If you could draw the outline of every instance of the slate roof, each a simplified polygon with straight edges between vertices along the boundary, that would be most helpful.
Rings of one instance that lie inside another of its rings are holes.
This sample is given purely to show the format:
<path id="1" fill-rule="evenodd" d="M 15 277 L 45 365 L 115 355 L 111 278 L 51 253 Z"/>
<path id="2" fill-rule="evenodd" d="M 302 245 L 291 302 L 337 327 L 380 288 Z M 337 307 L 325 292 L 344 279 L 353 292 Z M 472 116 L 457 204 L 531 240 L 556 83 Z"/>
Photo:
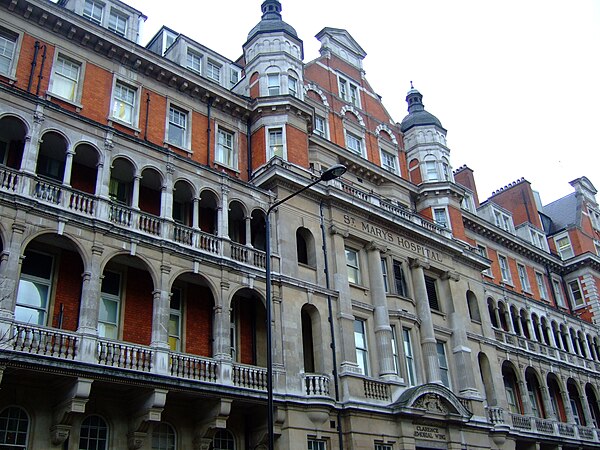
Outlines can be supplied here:
<path id="1" fill-rule="evenodd" d="M 578 202 L 576 193 L 572 193 L 547 205 L 543 206 L 543 213 L 547 215 L 552 221 L 551 229 L 549 230 L 549 234 L 555 233 L 571 225 L 576 225 L 578 220 L 577 213 Z"/>

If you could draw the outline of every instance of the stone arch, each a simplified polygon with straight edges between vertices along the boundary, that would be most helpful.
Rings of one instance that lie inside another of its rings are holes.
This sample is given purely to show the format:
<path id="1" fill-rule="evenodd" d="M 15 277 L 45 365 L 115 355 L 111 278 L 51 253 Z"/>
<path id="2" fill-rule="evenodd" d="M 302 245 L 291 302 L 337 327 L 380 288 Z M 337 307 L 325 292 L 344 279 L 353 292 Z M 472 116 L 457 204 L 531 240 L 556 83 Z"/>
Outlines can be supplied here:
<path id="1" fill-rule="evenodd" d="M 473 320 L 481 323 L 481 316 L 477 297 L 471 290 L 467 290 L 466 295 L 466 299 L 469 315 L 472 321 Z"/>
<path id="2" fill-rule="evenodd" d="M 388 135 L 390 139 L 393 144 L 398 145 L 397 139 L 391 129 L 385 124 L 382 124 L 378 125 L 375 131 L 375 134 L 378 135 L 383 132 L 384 132 Z"/>
<path id="3" fill-rule="evenodd" d="M 489 360 L 487 356 L 484 352 L 479 352 L 478 357 L 478 361 L 480 374 L 484 389 L 484 391 L 487 401 L 488 406 L 494 406 L 498 404 L 495 388 L 494 390 L 494 384 L 492 372 Z"/>
<path id="4" fill-rule="evenodd" d="M 2 151 L 4 152 L 1 156 L 0 164 L 4 164 L 11 169 L 20 170 L 25 144 L 29 139 L 30 126 L 25 119 L 13 114 L 5 114 L 0 117 L 0 140 L 7 143 L 6 148 Z"/>
<path id="5" fill-rule="evenodd" d="M 266 333 L 266 314 L 265 299 L 257 290 L 246 287 L 241 287 L 232 293 L 230 300 L 230 326 L 231 324 L 230 335 L 232 336 L 231 347 L 231 352 L 233 360 L 241 363 L 261 366 L 265 368 L 267 360 Z"/>
<path id="6" fill-rule="evenodd" d="M 525 384 L 528 394 L 533 415 L 542 418 L 547 418 L 548 416 L 544 403 L 541 390 L 543 380 L 537 370 L 530 366 L 525 369 Z"/>
<path id="7" fill-rule="evenodd" d="M 330 108 L 330 106 L 326 96 L 319 86 L 313 83 L 309 83 L 304 86 L 304 92 L 305 96 L 307 95 L 309 90 L 314 92 L 320 97 L 322 102 L 325 107 Z"/>
<path id="8" fill-rule="evenodd" d="M 344 105 L 339 112 L 343 119 L 348 112 L 354 115 L 356 118 L 358 122 L 362 127 L 366 127 L 365 123 L 360 113 L 354 106 L 350 105 Z"/>

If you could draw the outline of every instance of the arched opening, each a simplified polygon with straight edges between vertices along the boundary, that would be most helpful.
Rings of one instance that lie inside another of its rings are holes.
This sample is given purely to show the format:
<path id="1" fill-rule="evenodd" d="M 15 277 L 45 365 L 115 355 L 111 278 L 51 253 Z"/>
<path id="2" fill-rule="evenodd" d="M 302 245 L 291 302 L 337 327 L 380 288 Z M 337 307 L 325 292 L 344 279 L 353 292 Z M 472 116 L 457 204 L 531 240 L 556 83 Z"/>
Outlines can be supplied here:
<path id="1" fill-rule="evenodd" d="M 494 406 L 498 404 L 496 394 L 493 386 L 494 386 L 491 368 L 487 355 L 482 352 L 480 352 L 478 356 L 479 369 L 485 393 L 488 406 Z"/>
<path id="2" fill-rule="evenodd" d="M 216 235 L 218 228 L 218 197 L 211 191 L 205 190 L 201 192 L 198 211 L 199 216 L 198 221 L 200 230 L 211 235 Z"/>
<path id="3" fill-rule="evenodd" d="M 231 352 L 233 360 L 240 363 L 266 367 L 266 310 L 258 294 L 254 291 L 250 289 L 242 289 L 235 294 L 231 302 Z"/>
<path id="4" fill-rule="evenodd" d="M 546 413 L 543 402 L 541 393 L 540 384 L 536 373 L 534 369 L 530 367 L 528 367 L 525 372 L 526 384 L 527 389 L 531 407 L 532 413 L 535 417 L 546 418 Z"/>
<path id="5" fill-rule="evenodd" d="M 178 224 L 192 227 L 193 223 L 193 200 L 194 196 L 193 189 L 189 182 L 180 180 L 174 184 L 173 194 L 172 217 L 174 221 Z"/>
<path id="6" fill-rule="evenodd" d="M 563 345 L 561 333 L 560 333 L 558 325 L 555 321 L 552 321 L 551 324 L 552 333 L 554 337 L 554 340 L 558 349 L 563 349 Z"/>
<path id="7" fill-rule="evenodd" d="M 0 164 L 15 170 L 20 170 L 21 164 L 27 132 L 27 127 L 23 121 L 16 117 L 11 116 L 7 116 L 0 119 Z"/>
<path id="8" fill-rule="evenodd" d="M 0 445 L 2 448 L 19 449 L 26 449 L 28 445 L 29 417 L 24 409 L 16 406 L 11 406 L 4 409 L 0 414 Z"/>
<path id="9" fill-rule="evenodd" d="M 97 415 L 91 415 L 84 419 L 81 425 L 80 431 L 79 448 L 83 449 L 107 450 L 108 446 L 108 438 L 109 432 L 107 424 L 103 418 Z"/>
<path id="10" fill-rule="evenodd" d="M 322 337 L 320 331 L 320 313 L 314 305 L 305 304 L 301 310 L 302 334 L 302 341 L 304 368 L 304 373 L 319 373 L 323 372 L 323 352 Z"/>
<path id="11" fill-rule="evenodd" d="M 120 339 L 124 341 L 145 345 L 150 345 L 152 334 L 152 324 L 154 319 L 159 320 L 153 317 L 154 283 L 146 265 L 140 258 L 129 255 L 117 255 L 110 260 L 104 268 L 101 286 L 101 297 L 99 306 L 98 333 L 100 337 L 112 339 Z"/>
<path id="12" fill-rule="evenodd" d="M 170 350 L 183 352 L 206 357 L 213 357 L 213 314 L 215 303 L 215 299 L 207 281 L 202 275 L 191 273 L 184 273 L 175 280 L 171 289 L 169 316 L 168 337 Z"/>
<path id="13" fill-rule="evenodd" d="M 560 386 L 557 377 L 553 373 L 549 373 L 547 377 L 547 382 L 549 393 L 551 403 L 555 414 L 557 419 L 562 422 L 567 422 L 567 419 L 563 399 L 561 392 Z"/>
<path id="14" fill-rule="evenodd" d="M 515 414 L 523 414 L 523 407 L 521 395 L 515 369 L 510 362 L 505 361 L 502 366 L 502 373 L 508 406 L 510 411 Z"/>
<path id="15" fill-rule="evenodd" d="M 469 315 L 472 321 L 481 322 L 481 318 L 479 308 L 478 301 L 476 295 L 472 291 L 468 290 L 466 294 L 466 298 Z"/>
<path id="16" fill-rule="evenodd" d="M 494 328 L 499 328 L 499 324 L 496 315 L 496 307 L 495 302 L 492 297 L 488 297 L 487 302 L 488 309 L 488 313 L 491 323 Z"/>
<path id="17" fill-rule="evenodd" d="M 212 450 L 235 450 L 236 446 L 235 445 L 235 440 L 233 434 L 227 430 L 219 429 L 215 434 L 213 438 Z"/>
<path id="18" fill-rule="evenodd" d="M 549 332 L 550 327 L 546 318 L 545 317 L 541 317 L 540 321 L 541 325 L 543 340 L 546 345 L 550 346 L 551 344 L 550 331 Z"/>
<path id="19" fill-rule="evenodd" d="M 132 202 L 132 197 L 134 173 L 135 170 L 131 162 L 123 158 L 117 158 L 112 162 L 109 186 L 109 196 L 112 201 L 128 206 L 131 206 Z"/>
<path id="20" fill-rule="evenodd" d="M 315 242 L 312 233 L 306 227 L 299 227 L 296 231 L 296 239 L 297 261 L 299 264 L 303 264 L 313 268 L 316 267 L 316 263 Z"/>
<path id="21" fill-rule="evenodd" d="M 63 136 L 56 132 L 49 131 L 43 134 L 39 147 L 39 151 L 36 168 L 36 174 L 41 177 L 60 183 L 62 183 L 64 175 L 67 147 L 67 141 Z"/>
<path id="22" fill-rule="evenodd" d="M 573 416 L 575 423 L 579 426 L 587 426 L 587 422 L 585 416 L 582 403 L 581 402 L 581 397 L 579 393 L 579 389 L 576 382 L 572 377 L 567 380 L 567 389 L 570 405 L 572 410 Z"/>
<path id="23" fill-rule="evenodd" d="M 507 320 L 507 312 L 505 304 L 503 302 L 499 302 L 498 305 L 498 310 L 500 322 L 500 326 L 503 331 L 508 332 L 509 328 Z"/>
<path id="24" fill-rule="evenodd" d="M 531 339 L 531 336 L 529 331 L 528 322 L 528 314 L 526 310 L 525 309 L 521 309 L 519 314 L 520 318 L 520 325 L 522 332 L 522 333 L 527 339 Z"/>
<path id="25" fill-rule="evenodd" d="M 252 212 L 251 223 L 251 243 L 254 248 L 259 250 L 266 251 L 266 243 L 265 239 L 266 235 L 266 215 L 262 210 L 256 209 Z"/>
<path id="26" fill-rule="evenodd" d="M 600 428 L 600 411 L 598 402 L 598 398 L 595 391 L 594 387 L 588 382 L 585 387 L 585 391 L 587 402 L 589 406 L 591 415 L 592 416 L 593 426 L 596 428 Z"/>
<path id="27" fill-rule="evenodd" d="M 229 238 L 234 242 L 242 244 L 246 244 L 246 230 L 245 219 L 246 215 L 244 206 L 238 201 L 232 201 L 229 206 L 228 222 Z"/>
<path id="28" fill-rule="evenodd" d="M 540 321 L 535 313 L 532 313 L 531 318 L 535 339 L 540 343 L 544 343 L 544 342 L 540 333 L 540 330 L 541 326 Z"/>
<path id="29" fill-rule="evenodd" d="M 139 207 L 141 211 L 157 216 L 161 216 L 162 175 L 158 171 L 152 168 L 147 168 L 142 171 L 140 182 L 139 195 Z"/>
<path id="30" fill-rule="evenodd" d="M 66 237 L 53 234 L 45 234 L 38 237 L 28 244 L 24 252 L 19 281 L 15 310 L 15 320 L 35 325 L 50 326 L 71 331 L 76 331 L 79 324 L 80 303 L 82 288 L 82 279 L 81 275 L 84 271 L 83 261 L 74 244 Z"/>
<path id="31" fill-rule="evenodd" d="M 75 189 L 90 194 L 95 194 L 98 173 L 99 155 L 98 151 L 89 144 L 82 143 L 75 147 L 75 152 L 73 159 L 70 184 Z"/>
<path id="32" fill-rule="evenodd" d="M 522 332 L 520 324 L 520 319 L 519 314 L 515 306 L 514 305 L 510 307 L 510 315 L 513 328 L 515 334 L 521 337 L 522 333 Z"/>

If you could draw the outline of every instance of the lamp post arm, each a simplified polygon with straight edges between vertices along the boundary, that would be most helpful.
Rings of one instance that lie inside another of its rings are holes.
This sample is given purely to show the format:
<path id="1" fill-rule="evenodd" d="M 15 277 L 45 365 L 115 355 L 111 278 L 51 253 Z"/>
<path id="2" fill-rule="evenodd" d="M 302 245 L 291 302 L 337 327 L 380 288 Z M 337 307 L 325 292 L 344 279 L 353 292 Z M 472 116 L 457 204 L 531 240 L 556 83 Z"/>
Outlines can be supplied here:
<path id="1" fill-rule="evenodd" d="M 310 188 L 315 185 L 321 181 L 323 181 L 321 177 L 314 181 L 300 189 L 301 190 L 296 191 L 282 199 L 276 202 L 268 208 L 267 212 L 267 216 L 277 207 L 292 198 Z"/>

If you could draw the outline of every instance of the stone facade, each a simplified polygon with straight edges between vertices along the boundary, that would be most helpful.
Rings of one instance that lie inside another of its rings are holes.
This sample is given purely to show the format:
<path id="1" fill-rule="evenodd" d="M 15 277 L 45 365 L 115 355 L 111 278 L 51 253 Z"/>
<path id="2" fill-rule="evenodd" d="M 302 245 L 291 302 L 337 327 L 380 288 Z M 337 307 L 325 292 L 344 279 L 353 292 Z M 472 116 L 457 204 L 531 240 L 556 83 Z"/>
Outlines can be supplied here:
<path id="1" fill-rule="evenodd" d="M 244 56 L 235 62 L 164 26 L 146 47 L 135 46 L 141 13 L 116 0 L 14 0 L 0 2 L 0 57 L 0 350 L 0 447 L 28 449 L 267 449 L 267 329 L 272 332 L 275 449 L 555 449 L 600 448 L 600 340 L 598 336 L 600 218 L 595 189 L 585 177 L 572 181 L 575 193 L 543 207 L 525 179 L 509 184 L 480 204 L 472 171 L 464 165 L 453 172 L 445 130 L 438 119 L 424 109 L 421 93 L 412 87 L 407 96 L 409 115 L 395 124 L 364 76 L 365 52 L 346 30 L 325 28 L 316 35 L 322 45 L 320 58 L 304 64 L 301 38 L 283 19 L 280 1 L 265 0 L 259 21 L 242 44 Z M 336 163 L 347 166 L 346 174 L 296 194 Z M 272 299 L 266 300 L 266 224 L 270 222 Z M 269 213 L 271 205 L 293 196 Z"/>

